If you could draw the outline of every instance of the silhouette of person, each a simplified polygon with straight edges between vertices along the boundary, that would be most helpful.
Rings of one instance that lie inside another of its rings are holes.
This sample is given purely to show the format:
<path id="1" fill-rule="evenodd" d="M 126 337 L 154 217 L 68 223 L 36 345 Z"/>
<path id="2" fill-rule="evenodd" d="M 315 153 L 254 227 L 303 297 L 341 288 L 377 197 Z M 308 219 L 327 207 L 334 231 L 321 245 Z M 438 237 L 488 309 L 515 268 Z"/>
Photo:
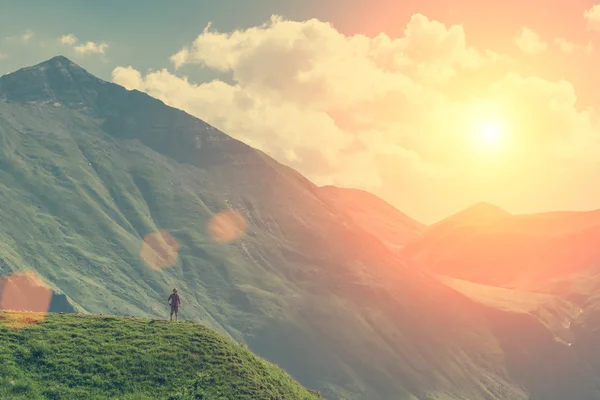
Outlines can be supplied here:
<path id="1" fill-rule="evenodd" d="M 168 303 L 170 304 L 171 308 L 170 317 L 170 321 L 174 320 L 173 319 L 173 314 L 175 314 L 175 321 L 179 320 L 178 319 L 178 313 L 180 302 L 180 297 L 178 294 L 177 289 L 174 288 L 172 293 L 171 294 L 168 299 Z"/>

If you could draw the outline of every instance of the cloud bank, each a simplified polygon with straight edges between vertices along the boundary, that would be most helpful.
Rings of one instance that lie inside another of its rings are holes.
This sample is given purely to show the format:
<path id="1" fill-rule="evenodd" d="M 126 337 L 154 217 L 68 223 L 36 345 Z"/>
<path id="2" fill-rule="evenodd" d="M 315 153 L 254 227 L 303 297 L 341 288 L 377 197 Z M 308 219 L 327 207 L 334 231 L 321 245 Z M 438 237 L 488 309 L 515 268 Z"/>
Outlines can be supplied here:
<path id="1" fill-rule="evenodd" d="M 482 196 L 492 190 L 492 184 L 474 190 L 483 169 L 498 187 L 500 176 L 520 176 L 514 185 L 526 187 L 543 173 L 544 163 L 572 160 L 581 163 L 593 163 L 598 142 L 596 111 L 578 108 L 574 87 L 567 81 L 550 81 L 509 71 L 501 78 L 466 96 L 453 96 L 447 87 L 468 88 L 471 77 L 489 68 L 508 67 L 511 58 L 469 45 L 464 29 L 459 25 L 446 25 L 418 13 L 409 20 L 401 37 L 345 35 L 328 23 L 317 20 L 291 21 L 275 16 L 263 25 L 227 33 L 216 32 L 208 25 L 191 45 L 183 48 L 171 57 L 175 73 L 165 69 L 143 73 L 127 65 L 113 70 L 113 81 L 130 89 L 138 89 L 192 114 L 302 172 L 316 183 L 358 187 L 371 190 L 393 201 L 407 197 L 406 189 L 415 200 L 447 193 L 448 187 L 460 191 L 455 197 Z M 506 126 L 507 153 L 502 155 L 477 152 L 472 148 L 475 120 L 501 120 Z M 217 80 L 198 84 L 177 73 L 182 66 L 195 66 L 232 74 L 233 84 Z M 523 52 L 532 55 L 548 50 L 548 46 L 534 31 L 524 28 L 515 41 Z M 566 40 L 555 43 L 567 54 L 578 47 Z M 436 187 L 439 193 L 431 193 L 431 187 Z"/>

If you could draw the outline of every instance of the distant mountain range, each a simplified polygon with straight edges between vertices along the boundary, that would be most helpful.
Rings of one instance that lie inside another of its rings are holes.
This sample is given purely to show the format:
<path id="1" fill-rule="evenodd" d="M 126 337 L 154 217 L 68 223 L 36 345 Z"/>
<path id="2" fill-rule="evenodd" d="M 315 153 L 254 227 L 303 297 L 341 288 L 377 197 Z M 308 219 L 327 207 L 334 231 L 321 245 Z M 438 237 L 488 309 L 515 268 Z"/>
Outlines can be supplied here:
<path id="1" fill-rule="evenodd" d="M 0 77 L 0 271 L 6 280 L 25 271 L 34 272 L 62 299 L 61 310 L 158 318 L 167 318 L 166 298 L 174 286 L 182 293 L 182 317 L 200 322 L 249 346 L 251 350 L 282 367 L 301 383 L 332 400 L 534 399 L 553 400 L 600 399 L 600 346 L 593 332 L 598 326 L 593 293 L 595 225 L 580 214 L 557 214 L 553 216 L 514 216 L 485 203 L 426 228 L 368 192 L 316 186 L 295 171 L 196 118 L 148 96 L 96 78 L 66 58 L 60 57 Z"/>
<path id="2" fill-rule="evenodd" d="M 426 232 L 403 249 L 403 255 L 413 264 L 436 273 L 480 283 L 539 291 L 555 280 L 586 271 L 591 267 L 600 267 L 600 211 L 582 212 L 559 212 L 524 215 L 512 215 L 496 207 L 485 204 L 479 204 L 429 227 Z"/>

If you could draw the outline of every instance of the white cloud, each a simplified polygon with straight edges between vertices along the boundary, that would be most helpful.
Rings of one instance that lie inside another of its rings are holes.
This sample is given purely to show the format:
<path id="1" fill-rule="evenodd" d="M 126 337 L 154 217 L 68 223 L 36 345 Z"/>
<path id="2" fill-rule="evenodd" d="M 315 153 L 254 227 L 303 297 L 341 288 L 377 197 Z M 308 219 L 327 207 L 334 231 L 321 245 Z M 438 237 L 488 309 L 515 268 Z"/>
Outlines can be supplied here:
<path id="1" fill-rule="evenodd" d="M 108 47 L 108 44 L 104 43 L 99 43 L 91 41 L 79 45 L 75 45 L 79 40 L 72 34 L 67 34 L 59 37 L 59 42 L 63 45 L 70 47 L 74 50 L 77 55 L 83 56 L 96 54 L 97 55 L 104 55 L 105 51 Z"/>
<path id="2" fill-rule="evenodd" d="M 518 33 L 515 38 L 515 43 L 520 50 L 524 53 L 531 56 L 539 54 L 545 51 L 548 47 L 547 43 L 542 40 L 537 33 L 530 29 L 524 26 Z"/>
<path id="3" fill-rule="evenodd" d="M 72 46 L 77 42 L 77 38 L 72 34 L 66 34 L 68 35 L 63 35 L 59 40 L 62 45 Z"/>
<path id="4" fill-rule="evenodd" d="M 130 67 L 119 67 L 113 70 L 113 81 L 130 89 L 138 89 L 196 116 L 303 173 L 318 184 L 332 184 L 384 190 L 399 192 L 401 186 L 416 190 L 430 190 L 432 181 L 451 182 L 459 192 L 466 174 L 473 174 L 473 159 L 466 149 L 472 130 L 469 122 L 476 113 L 477 98 L 454 99 L 438 87 L 444 82 L 468 83 L 474 71 L 506 59 L 488 50 L 479 50 L 468 45 L 462 26 L 446 26 L 420 15 L 412 16 L 401 38 L 392 38 L 384 34 L 371 38 L 361 35 L 346 36 L 329 24 L 316 20 L 297 22 L 275 17 L 264 25 L 228 33 L 219 33 L 206 28 L 191 45 L 174 54 L 171 59 L 176 69 L 184 65 L 198 65 L 233 74 L 233 85 L 217 80 L 198 85 L 165 69 L 143 73 Z M 582 159 L 585 150 L 590 160 L 598 138 L 597 114 L 592 110 L 582 110 L 577 107 L 575 91 L 568 82 L 556 82 L 510 74 L 476 95 L 497 105 L 498 115 L 511 126 L 510 135 L 520 156 L 506 168 L 526 167 L 527 154 L 540 153 L 543 160 Z M 524 169 L 517 176 L 532 176 L 541 172 Z"/>
<path id="5" fill-rule="evenodd" d="M 129 90 L 137 89 L 138 90 L 143 90 L 145 85 L 141 73 L 136 70 L 133 67 L 130 66 L 126 67 L 118 67 L 113 70 L 112 75 L 112 81 L 117 82 Z"/>
<path id="6" fill-rule="evenodd" d="M 382 33 L 373 39 L 362 35 L 346 37 L 338 32 L 329 24 L 314 19 L 303 22 L 286 21 L 274 15 L 270 21 L 260 26 L 227 34 L 210 31 L 210 23 L 190 48 L 184 48 L 170 58 L 176 69 L 185 64 L 200 64 L 221 71 L 230 70 L 241 71 L 239 77 L 242 81 L 246 78 L 243 64 L 255 63 L 258 59 L 247 59 L 246 57 L 290 56 L 297 57 L 287 63 L 288 70 L 283 73 L 295 71 L 294 63 L 300 63 L 312 69 L 314 73 L 327 73 L 313 67 L 316 55 L 320 57 L 326 52 L 331 52 L 328 64 L 331 68 L 346 59 L 351 58 L 362 63 L 358 68 L 370 68 L 370 64 L 376 64 L 382 72 L 391 73 L 401 69 L 429 79 L 442 79 L 454 76 L 457 68 L 476 68 L 485 63 L 494 61 L 495 55 L 487 51 L 482 54 L 467 44 L 464 29 L 459 25 L 448 27 L 440 22 L 432 21 L 420 14 L 416 14 L 410 20 L 405 29 L 403 38 L 393 39 Z M 253 79 L 268 79 L 269 72 L 265 69 L 263 77 L 254 76 Z M 326 42 L 318 43 L 312 39 L 317 37 L 323 38 Z M 290 35 L 295 35 L 300 42 L 292 42 Z"/>
<path id="7" fill-rule="evenodd" d="M 4 39 L 9 42 L 24 43 L 28 43 L 35 35 L 35 34 L 31 29 L 27 29 L 24 34 L 13 36 L 9 36 Z"/>
<path id="8" fill-rule="evenodd" d="M 588 54 L 592 53 L 594 49 L 593 43 L 590 41 L 585 45 L 572 42 L 564 38 L 555 38 L 555 43 L 560 51 L 567 54 L 572 54 L 576 52 L 584 52 Z"/>
<path id="9" fill-rule="evenodd" d="M 562 52 L 567 53 L 572 53 L 574 52 L 576 48 L 576 44 L 567 40 L 563 38 L 557 38 L 555 41 L 556 44 Z"/>
<path id="10" fill-rule="evenodd" d="M 81 55 L 98 54 L 104 54 L 106 49 L 108 45 L 104 43 L 99 43 L 88 41 L 87 43 L 80 45 L 74 47 L 75 52 Z"/>
<path id="11" fill-rule="evenodd" d="M 596 31 L 600 31 L 600 5 L 594 5 L 589 9 L 584 12 L 584 18 L 586 19 L 588 28 L 590 30 Z"/>
<path id="12" fill-rule="evenodd" d="M 34 32 L 30 30 L 28 30 L 21 36 L 21 40 L 24 42 L 27 42 L 31 40 L 34 36 Z"/>

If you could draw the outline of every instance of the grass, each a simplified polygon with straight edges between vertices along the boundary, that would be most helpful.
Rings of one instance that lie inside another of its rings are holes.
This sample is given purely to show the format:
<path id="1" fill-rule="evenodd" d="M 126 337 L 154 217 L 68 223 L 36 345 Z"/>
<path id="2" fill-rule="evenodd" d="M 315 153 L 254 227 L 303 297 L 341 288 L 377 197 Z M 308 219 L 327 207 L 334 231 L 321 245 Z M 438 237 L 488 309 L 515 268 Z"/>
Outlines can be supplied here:
<path id="1" fill-rule="evenodd" d="M 309 400 L 322 398 L 317 394 L 304 389 L 282 370 L 251 353 L 247 348 L 217 334 L 204 326 L 188 322 L 175 322 L 96 315 L 48 314 L 0 311 L 0 398 L 21 399 L 166 399 L 177 400 L 192 399 L 271 400 L 276 399 L 297 400 Z"/>

